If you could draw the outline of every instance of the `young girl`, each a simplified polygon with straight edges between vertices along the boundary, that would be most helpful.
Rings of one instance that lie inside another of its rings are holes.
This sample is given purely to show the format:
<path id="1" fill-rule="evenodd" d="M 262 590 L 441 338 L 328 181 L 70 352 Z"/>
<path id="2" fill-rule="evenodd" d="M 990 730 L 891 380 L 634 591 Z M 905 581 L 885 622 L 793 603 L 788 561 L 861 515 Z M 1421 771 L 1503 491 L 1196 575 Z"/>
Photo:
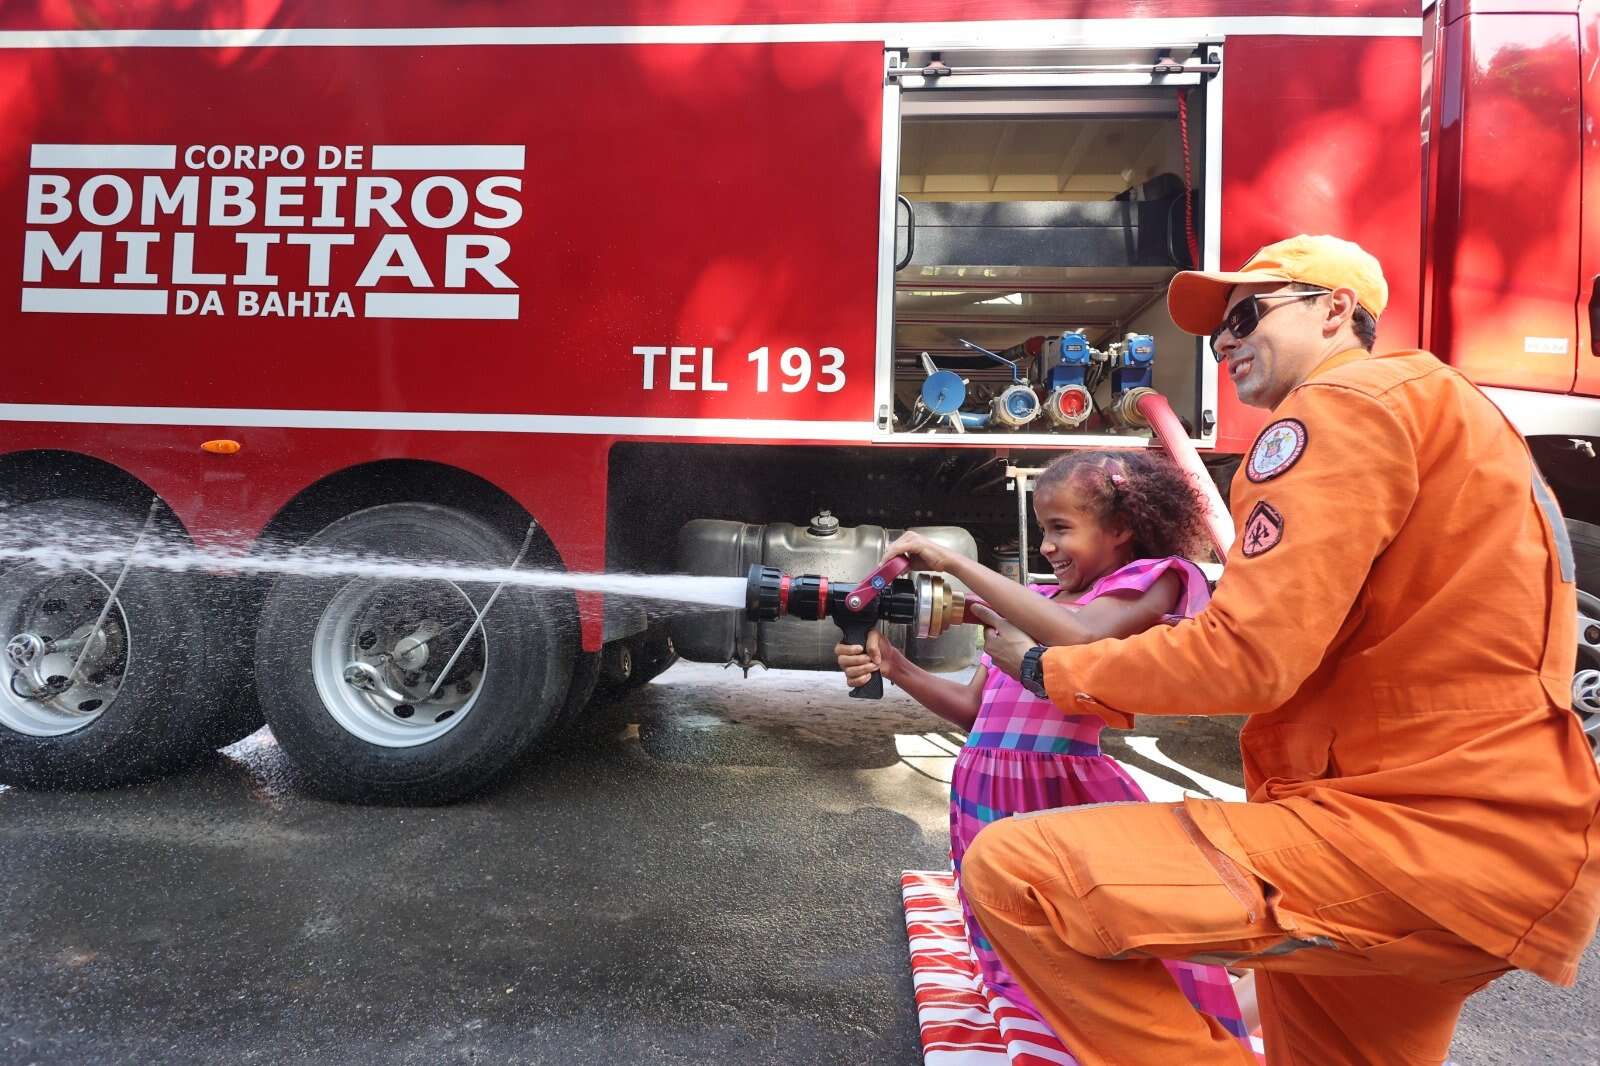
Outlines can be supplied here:
<path id="1" fill-rule="evenodd" d="M 1023 586 L 916 534 L 906 534 L 887 553 L 908 555 L 917 570 L 946 572 L 964 583 L 997 614 L 1048 647 L 1130 636 L 1152 626 L 1192 616 L 1209 601 L 1203 573 L 1183 555 L 1204 540 L 1204 505 L 1184 473 L 1161 456 L 1131 451 L 1069 453 L 1052 463 L 1037 477 L 1033 507 L 1044 537 L 1039 549 L 1054 571 L 1058 584 Z M 1091 803 L 1147 799 L 1121 765 L 1099 751 L 1100 718 L 1069 714 L 1030 693 L 984 660 L 968 684 L 935 676 L 918 667 L 874 631 L 866 647 L 839 645 L 835 652 L 851 686 L 865 683 L 875 671 L 969 734 L 954 766 L 949 825 L 958 887 L 962 857 L 981 827 L 1013 814 Z M 1171 962 L 1168 967 L 1196 1004 L 1242 1038 L 1246 1033 L 1223 970 Z M 969 938 L 989 989 L 1037 1017 L 1037 1009 L 1009 977 L 961 897 Z"/>

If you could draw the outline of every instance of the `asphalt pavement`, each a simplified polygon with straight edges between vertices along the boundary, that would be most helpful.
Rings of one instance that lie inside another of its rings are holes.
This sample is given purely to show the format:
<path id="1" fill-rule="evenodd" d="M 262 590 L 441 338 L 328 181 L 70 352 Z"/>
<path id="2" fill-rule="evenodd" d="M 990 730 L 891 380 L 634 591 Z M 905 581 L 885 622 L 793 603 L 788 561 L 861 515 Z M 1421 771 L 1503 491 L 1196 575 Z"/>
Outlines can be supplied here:
<path id="1" fill-rule="evenodd" d="M 848 700 L 836 676 L 781 672 L 741 680 L 737 672 L 682 663 L 628 699 L 633 725 L 623 734 L 534 759 L 495 792 L 449 808 L 358 808 L 311 799 L 296 788 L 293 770 L 265 730 L 188 774 L 95 795 L 0 790 L 0 1059 L 3 1064 L 219 1063 L 894 1064 L 921 1062 L 897 884 L 900 870 L 946 864 L 946 783 L 960 737 L 895 690 L 879 704 Z M 1459 1064 L 1599 1063 L 1600 958 L 1593 946 L 1578 988 L 1562 991 L 1513 975 L 1470 1002 L 1455 1045 Z M 1171 720 L 1108 743 L 1154 793 L 1187 788 L 1226 796 L 1238 783 L 1233 721 Z"/>

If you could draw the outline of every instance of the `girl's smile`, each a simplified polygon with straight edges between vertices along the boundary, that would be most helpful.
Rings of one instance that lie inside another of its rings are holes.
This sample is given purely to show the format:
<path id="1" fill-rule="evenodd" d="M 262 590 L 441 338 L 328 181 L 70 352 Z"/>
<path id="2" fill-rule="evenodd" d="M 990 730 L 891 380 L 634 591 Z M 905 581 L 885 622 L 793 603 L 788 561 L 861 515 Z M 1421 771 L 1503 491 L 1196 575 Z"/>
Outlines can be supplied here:
<path id="1" fill-rule="evenodd" d="M 1082 592 L 1099 578 L 1130 561 L 1132 556 L 1132 531 L 1107 528 L 1085 502 L 1078 500 L 1072 482 L 1047 487 L 1035 494 L 1035 513 L 1044 535 L 1039 551 L 1050 565 L 1062 590 L 1066 592 Z"/>

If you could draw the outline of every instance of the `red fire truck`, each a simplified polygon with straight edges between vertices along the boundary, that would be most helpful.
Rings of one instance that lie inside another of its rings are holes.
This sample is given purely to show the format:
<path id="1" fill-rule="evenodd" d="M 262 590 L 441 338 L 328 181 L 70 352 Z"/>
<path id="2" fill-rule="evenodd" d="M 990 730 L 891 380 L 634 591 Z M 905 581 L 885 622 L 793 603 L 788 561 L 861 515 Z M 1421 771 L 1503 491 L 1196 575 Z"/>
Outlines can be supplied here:
<path id="1" fill-rule="evenodd" d="M 745 664 L 827 667 L 830 636 L 711 612 L 665 622 L 638 599 L 491 585 L 300 566 L 281 573 L 224 560 L 360 557 L 588 572 L 741 574 L 753 561 L 846 578 L 864 573 L 896 530 L 921 526 L 990 562 L 1029 570 L 1025 472 L 1063 448 L 1151 446 L 1128 400 L 1148 388 L 1165 396 L 1222 485 L 1265 418 L 1239 405 L 1201 344 L 1173 328 L 1162 295 L 1177 269 L 1236 265 L 1262 244 L 1296 232 L 1335 232 L 1378 254 L 1393 286 L 1379 345 L 1431 348 L 1482 384 L 1527 437 L 1570 519 L 1584 591 L 1575 700 L 1600 724 L 1600 291 L 1600 21 L 1594 0 L 1324 0 L 1141 0 L 1135 3 L 930 0 L 558 0 L 521 4 L 411 0 L 343 8 L 301 0 L 107 3 L 34 0 L 0 10 L 0 259 L 21 275 L 0 311 L 6 354 L 0 376 L 0 781 L 47 787 L 107 785 L 180 765 L 267 722 L 309 784 L 343 799 L 427 802 L 465 795 L 679 656 Z M 208 553 L 197 570 L 125 563 L 156 543 Z M 933 665 L 967 662 L 971 636 L 913 645 Z"/>

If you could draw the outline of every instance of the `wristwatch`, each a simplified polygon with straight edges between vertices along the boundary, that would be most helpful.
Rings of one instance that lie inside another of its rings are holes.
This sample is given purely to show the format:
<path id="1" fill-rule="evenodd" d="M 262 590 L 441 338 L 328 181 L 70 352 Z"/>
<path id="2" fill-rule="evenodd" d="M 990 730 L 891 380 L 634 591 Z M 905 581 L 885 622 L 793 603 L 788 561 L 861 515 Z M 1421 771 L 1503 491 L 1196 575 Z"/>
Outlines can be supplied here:
<path id="1" fill-rule="evenodd" d="M 1026 652 L 1021 661 L 1019 672 L 1019 679 L 1024 688 L 1041 699 L 1048 698 L 1045 686 L 1044 669 L 1042 659 L 1047 647 L 1035 645 Z"/>

